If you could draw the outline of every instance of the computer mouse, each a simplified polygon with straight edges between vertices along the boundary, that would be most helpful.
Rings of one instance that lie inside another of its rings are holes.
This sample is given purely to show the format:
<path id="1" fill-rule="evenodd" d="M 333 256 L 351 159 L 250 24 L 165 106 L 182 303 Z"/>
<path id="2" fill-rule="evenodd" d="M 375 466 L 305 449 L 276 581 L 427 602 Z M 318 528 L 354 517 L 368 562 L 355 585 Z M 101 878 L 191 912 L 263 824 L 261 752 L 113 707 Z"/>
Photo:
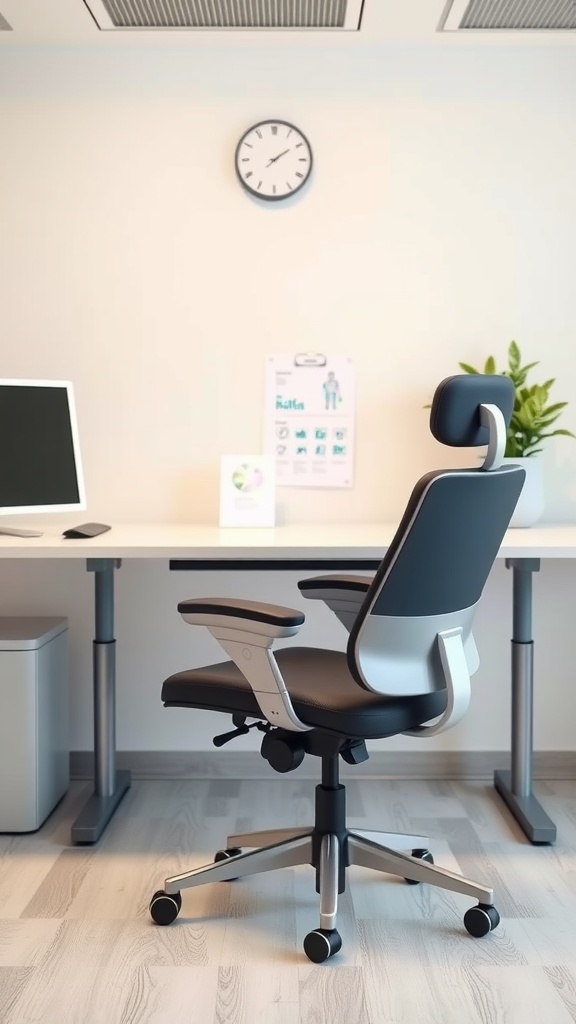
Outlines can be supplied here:
<path id="1" fill-rule="evenodd" d="M 67 539 L 77 539 L 94 537 L 111 529 L 110 525 L 99 523 L 86 523 L 64 530 L 62 536 Z"/>

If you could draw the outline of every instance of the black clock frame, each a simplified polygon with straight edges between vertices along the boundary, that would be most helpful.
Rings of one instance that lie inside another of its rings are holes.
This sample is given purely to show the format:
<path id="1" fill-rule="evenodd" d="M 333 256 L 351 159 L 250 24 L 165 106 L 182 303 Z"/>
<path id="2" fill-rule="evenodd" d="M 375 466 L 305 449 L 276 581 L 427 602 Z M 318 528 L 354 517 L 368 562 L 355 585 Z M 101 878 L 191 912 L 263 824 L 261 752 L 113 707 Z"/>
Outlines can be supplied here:
<path id="1" fill-rule="evenodd" d="M 258 122 L 250 126 L 243 134 L 236 147 L 234 161 L 236 174 L 240 183 L 247 192 L 265 202 L 279 202 L 287 200 L 297 194 L 310 180 L 314 161 L 312 148 L 306 135 L 293 123 L 280 119 L 269 118 Z M 266 195 L 251 187 L 242 176 L 239 166 L 239 156 L 240 150 L 247 136 L 260 127 L 273 124 L 282 125 L 297 132 L 307 145 L 310 156 L 309 170 L 304 180 L 290 192 L 282 195 L 275 196 Z"/>

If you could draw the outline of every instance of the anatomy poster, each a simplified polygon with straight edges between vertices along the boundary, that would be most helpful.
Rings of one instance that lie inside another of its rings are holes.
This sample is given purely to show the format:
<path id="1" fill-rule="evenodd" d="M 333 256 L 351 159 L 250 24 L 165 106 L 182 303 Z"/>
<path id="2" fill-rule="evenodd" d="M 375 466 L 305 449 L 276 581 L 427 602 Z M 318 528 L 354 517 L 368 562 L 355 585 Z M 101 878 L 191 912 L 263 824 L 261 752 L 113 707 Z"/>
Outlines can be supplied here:
<path id="1" fill-rule="evenodd" d="M 265 400 L 265 452 L 275 456 L 276 485 L 337 488 L 351 487 L 353 483 L 354 434 L 355 416 L 355 376 L 351 358 L 302 353 L 289 355 L 274 355 L 267 358 Z"/>

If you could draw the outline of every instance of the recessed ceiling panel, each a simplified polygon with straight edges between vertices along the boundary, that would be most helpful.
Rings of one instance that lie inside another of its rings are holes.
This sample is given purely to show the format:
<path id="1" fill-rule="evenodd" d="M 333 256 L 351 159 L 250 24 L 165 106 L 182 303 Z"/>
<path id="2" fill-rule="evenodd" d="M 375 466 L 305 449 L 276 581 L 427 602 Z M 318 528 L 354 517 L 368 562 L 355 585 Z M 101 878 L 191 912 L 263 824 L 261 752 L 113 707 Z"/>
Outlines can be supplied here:
<path id="1" fill-rule="evenodd" d="M 258 29 L 312 29 L 359 30 L 363 0 L 84 0 L 99 27 L 106 30 L 121 30 Z"/>
<path id="2" fill-rule="evenodd" d="M 576 0 L 453 0 L 442 28 L 449 31 L 571 31 L 576 29 Z"/>

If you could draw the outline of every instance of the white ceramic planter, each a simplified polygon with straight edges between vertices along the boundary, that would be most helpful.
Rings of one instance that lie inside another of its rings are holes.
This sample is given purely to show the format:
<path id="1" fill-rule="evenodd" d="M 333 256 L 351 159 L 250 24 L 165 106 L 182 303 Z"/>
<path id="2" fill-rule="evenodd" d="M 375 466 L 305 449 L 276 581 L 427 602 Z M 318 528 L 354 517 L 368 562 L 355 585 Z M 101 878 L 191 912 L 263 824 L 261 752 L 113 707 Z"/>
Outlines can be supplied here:
<path id="1" fill-rule="evenodd" d="M 510 523 L 510 528 L 527 527 L 535 524 L 542 516 L 544 509 L 543 465 L 540 456 L 522 458 L 515 458 L 507 457 L 503 459 L 503 463 L 522 465 L 526 472 L 526 479 L 515 510 Z"/>

